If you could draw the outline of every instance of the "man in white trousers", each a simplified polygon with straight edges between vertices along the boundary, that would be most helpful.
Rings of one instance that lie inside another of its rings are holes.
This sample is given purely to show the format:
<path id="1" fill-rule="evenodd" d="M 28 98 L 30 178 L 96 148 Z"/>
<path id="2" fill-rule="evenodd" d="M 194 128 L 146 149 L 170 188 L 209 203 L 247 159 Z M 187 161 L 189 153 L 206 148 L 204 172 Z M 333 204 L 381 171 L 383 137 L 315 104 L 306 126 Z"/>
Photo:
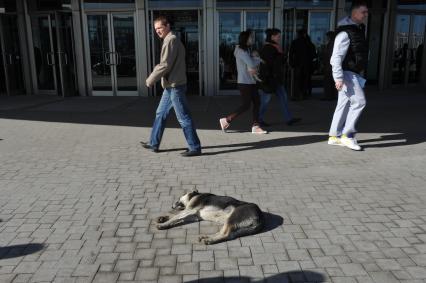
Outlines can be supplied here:
<path id="1" fill-rule="evenodd" d="M 336 34 L 332 56 L 330 62 L 332 69 L 332 73 L 336 88 L 338 91 L 338 102 L 334 114 L 329 134 L 328 145 L 334 145 L 345 146 L 353 150 L 359 151 L 361 148 L 358 144 L 355 137 L 356 131 L 355 126 L 366 104 L 366 101 L 363 89 L 366 81 L 364 77 L 368 60 L 368 43 L 365 36 L 365 27 L 364 22 L 368 16 L 368 10 L 366 2 L 353 2 L 351 9 L 351 16 L 345 18 L 340 21 L 336 30 Z"/>

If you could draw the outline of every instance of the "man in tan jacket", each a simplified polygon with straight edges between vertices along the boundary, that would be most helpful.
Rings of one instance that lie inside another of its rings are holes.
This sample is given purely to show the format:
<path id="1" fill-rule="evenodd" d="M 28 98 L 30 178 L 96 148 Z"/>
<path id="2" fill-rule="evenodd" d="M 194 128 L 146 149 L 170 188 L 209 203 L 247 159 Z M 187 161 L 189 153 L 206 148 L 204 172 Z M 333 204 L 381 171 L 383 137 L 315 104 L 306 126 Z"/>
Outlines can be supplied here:
<path id="1" fill-rule="evenodd" d="M 185 94 L 187 80 L 186 76 L 185 49 L 182 43 L 171 31 L 170 24 L 165 17 L 161 16 L 154 20 L 154 27 L 157 34 L 163 41 L 161 52 L 160 63 L 154 67 L 154 69 L 150 75 L 146 80 L 146 87 L 152 87 L 161 77 L 161 83 L 164 90 L 162 97 L 157 109 L 149 143 L 141 142 L 144 148 L 150 149 L 154 152 L 158 152 L 162 136 L 165 128 L 167 117 L 172 107 L 173 107 L 179 122 L 183 130 L 189 149 L 181 154 L 188 157 L 201 155 L 201 145 L 195 129 L 189 109 Z"/>

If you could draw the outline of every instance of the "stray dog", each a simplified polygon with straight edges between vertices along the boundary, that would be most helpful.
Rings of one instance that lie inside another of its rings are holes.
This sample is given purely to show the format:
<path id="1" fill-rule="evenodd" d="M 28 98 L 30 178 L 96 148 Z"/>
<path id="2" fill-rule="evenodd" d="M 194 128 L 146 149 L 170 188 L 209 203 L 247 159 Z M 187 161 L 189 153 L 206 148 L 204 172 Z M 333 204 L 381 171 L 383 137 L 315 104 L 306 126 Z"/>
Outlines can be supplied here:
<path id="1" fill-rule="evenodd" d="M 213 244 L 243 236 L 254 234 L 259 232 L 263 229 L 265 222 L 264 217 L 262 212 L 256 204 L 240 201 L 228 196 L 219 196 L 208 193 L 200 193 L 196 190 L 185 194 L 171 207 L 181 211 L 173 216 L 160 216 L 157 220 L 157 228 L 161 230 L 170 228 L 187 223 L 205 220 L 224 224 L 219 232 L 213 235 L 207 236 L 200 236 L 199 241 L 207 245 Z"/>

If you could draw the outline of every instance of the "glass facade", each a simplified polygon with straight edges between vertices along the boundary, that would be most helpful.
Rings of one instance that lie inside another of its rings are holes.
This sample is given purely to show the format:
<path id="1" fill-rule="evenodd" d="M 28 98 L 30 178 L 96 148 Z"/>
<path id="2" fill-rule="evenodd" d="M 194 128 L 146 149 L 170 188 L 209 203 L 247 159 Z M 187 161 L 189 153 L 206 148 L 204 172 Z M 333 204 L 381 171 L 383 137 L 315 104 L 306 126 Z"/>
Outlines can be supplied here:
<path id="1" fill-rule="evenodd" d="M 0 0 L 0 12 L 3 13 L 16 12 L 16 0 Z"/>
<path id="2" fill-rule="evenodd" d="M 332 8 L 333 6 L 333 0 L 297 0 L 295 1 L 284 1 L 284 4 L 285 8 Z"/>
<path id="3" fill-rule="evenodd" d="M 426 10 L 426 1 L 424 0 L 398 0 L 397 3 L 398 10 L 399 9 L 405 9 L 422 10 Z"/>
<path id="4" fill-rule="evenodd" d="M 105 10 L 116 9 L 135 8 L 135 0 L 84 0 L 84 8 L 87 9 L 100 9 Z"/>
<path id="5" fill-rule="evenodd" d="M 233 1 L 225 0 L 217 0 L 216 3 L 216 7 L 219 8 L 230 8 L 240 7 L 245 8 L 252 7 L 256 7 L 260 8 L 261 7 L 266 8 L 271 6 L 271 1 L 269 0 L 231 0 Z"/>
<path id="6" fill-rule="evenodd" d="M 148 3 L 149 8 L 152 9 L 162 9 L 166 7 L 169 9 L 172 8 L 180 8 L 191 7 L 189 8 L 200 7 L 200 9 L 203 5 L 203 1 L 201 0 L 182 0 L 184 1 L 176 0 L 168 0 L 170 1 L 162 0 L 150 0 Z"/>
<path id="7" fill-rule="evenodd" d="M 71 0 L 36 0 L 34 1 L 28 1 L 28 7 L 30 11 L 48 11 L 63 10 L 67 10 L 71 9 Z"/>
<path id="8" fill-rule="evenodd" d="M 296 0 L 290 1 L 250 0 L 34 0 L 0 0 L 0 27 L 1 57 L 0 92 L 8 94 L 13 90 L 18 93 L 20 88 L 32 93 L 54 95 L 109 95 L 113 96 L 146 95 L 161 95 L 161 86 L 148 90 L 145 86 L 145 80 L 151 70 L 159 61 L 162 43 L 153 31 L 152 20 L 159 15 L 165 15 L 172 22 L 172 29 L 185 46 L 188 84 L 188 95 L 237 94 L 237 75 L 234 52 L 241 31 L 251 30 L 254 37 L 253 50 L 260 50 L 265 42 L 265 28 L 276 27 L 282 30 L 282 48 L 287 59 L 291 43 L 295 40 L 298 30 L 305 29 L 315 47 L 316 54 L 312 61 L 312 86 L 317 93 L 322 87 L 329 62 L 327 44 L 327 32 L 335 29 L 338 20 L 349 11 L 352 0 Z M 426 26 L 426 0 L 367 0 L 370 9 L 367 26 L 367 37 L 369 44 L 369 62 L 367 72 L 367 82 L 384 88 L 394 85 L 406 86 L 413 84 L 422 84 L 426 81 L 423 55 Z M 291 96 L 294 83 L 294 68 L 290 67 L 287 60 L 284 64 L 285 84 Z M 71 6 L 83 8 L 70 13 Z M 22 19 L 29 19 L 29 25 L 23 24 Z M 25 84 L 12 84 L 24 80 Z M 81 24 L 72 26 L 77 21 Z"/>

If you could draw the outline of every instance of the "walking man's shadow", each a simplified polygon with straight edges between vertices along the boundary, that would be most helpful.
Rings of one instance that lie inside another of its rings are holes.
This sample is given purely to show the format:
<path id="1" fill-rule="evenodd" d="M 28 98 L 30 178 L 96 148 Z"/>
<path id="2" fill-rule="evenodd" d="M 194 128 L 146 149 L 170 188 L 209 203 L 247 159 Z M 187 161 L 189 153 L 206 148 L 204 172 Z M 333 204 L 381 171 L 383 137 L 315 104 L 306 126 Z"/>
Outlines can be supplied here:
<path id="1" fill-rule="evenodd" d="M 395 134 L 383 135 L 379 138 L 370 139 L 364 140 L 360 140 L 358 141 L 364 149 L 369 148 L 381 148 L 401 146 L 412 145 L 422 143 L 426 141 L 426 135 L 419 133 L 414 134 L 412 133 L 401 133 L 399 134 Z"/>

